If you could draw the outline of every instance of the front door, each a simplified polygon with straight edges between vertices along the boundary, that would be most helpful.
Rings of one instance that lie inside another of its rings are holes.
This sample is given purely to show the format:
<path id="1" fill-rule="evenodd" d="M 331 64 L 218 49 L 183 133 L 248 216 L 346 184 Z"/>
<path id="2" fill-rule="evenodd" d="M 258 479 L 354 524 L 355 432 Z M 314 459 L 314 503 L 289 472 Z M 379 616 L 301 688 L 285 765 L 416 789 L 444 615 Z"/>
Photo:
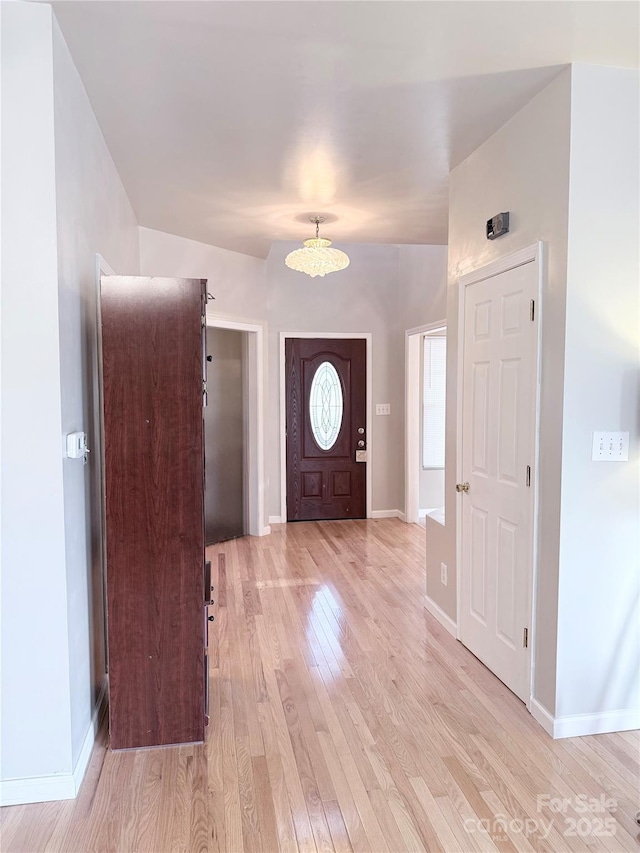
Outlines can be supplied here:
<path id="1" fill-rule="evenodd" d="M 286 403 L 287 521 L 358 518 L 366 518 L 366 341 L 362 339 L 290 339 L 285 344 Z"/>
<path id="2" fill-rule="evenodd" d="M 532 589 L 534 491 L 533 487 L 536 420 L 537 309 L 532 311 L 532 302 L 537 296 L 537 264 L 531 262 L 465 287 L 462 431 L 462 481 L 459 485 L 462 523 L 460 640 L 522 700 L 529 699 L 530 614 Z"/>

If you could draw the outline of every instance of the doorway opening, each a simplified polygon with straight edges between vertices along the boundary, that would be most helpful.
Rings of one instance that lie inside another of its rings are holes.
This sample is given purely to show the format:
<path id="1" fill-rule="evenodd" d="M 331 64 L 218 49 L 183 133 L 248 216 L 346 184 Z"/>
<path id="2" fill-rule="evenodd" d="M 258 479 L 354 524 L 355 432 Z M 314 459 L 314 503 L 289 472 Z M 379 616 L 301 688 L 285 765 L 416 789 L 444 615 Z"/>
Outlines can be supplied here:
<path id="1" fill-rule="evenodd" d="M 426 516 L 430 515 L 444 523 L 446 365 L 446 323 L 442 321 L 406 331 L 406 353 L 405 474 L 405 514 L 407 522 L 424 524 Z"/>
<path id="2" fill-rule="evenodd" d="M 261 536 L 271 533 L 270 527 L 265 524 L 264 502 L 265 498 L 264 445 L 264 330 L 263 325 L 220 317 L 207 311 L 207 352 L 211 359 L 207 364 L 207 405 L 205 410 L 206 483 L 205 490 L 205 528 L 207 544 L 243 535 Z"/>
<path id="3" fill-rule="evenodd" d="M 206 331 L 207 351 L 207 404 L 204 410 L 205 462 L 205 544 L 210 545 L 245 535 L 248 526 L 247 493 L 246 483 L 248 455 L 246 451 L 247 342 L 245 331 L 208 327 Z"/>

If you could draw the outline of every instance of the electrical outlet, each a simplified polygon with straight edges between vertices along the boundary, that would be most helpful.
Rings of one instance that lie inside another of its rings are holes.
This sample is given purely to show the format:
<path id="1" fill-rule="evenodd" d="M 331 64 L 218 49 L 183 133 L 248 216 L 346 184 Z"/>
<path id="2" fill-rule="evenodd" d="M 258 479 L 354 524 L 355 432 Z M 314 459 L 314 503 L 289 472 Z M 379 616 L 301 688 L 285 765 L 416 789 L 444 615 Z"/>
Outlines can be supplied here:
<path id="1" fill-rule="evenodd" d="M 593 433 L 592 457 L 592 461 L 628 461 L 629 457 L 629 432 L 607 432 L 599 431 Z"/>
<path id="2" fill-rule="evenodd" d="M 376 405 L 376 415 L 390 415 L 390 403 L 380 403 Z"/>
<path id="3" fill-rule="evenodd" d="M 447 586 L 448 580 L 448 574 L 447 565 L 441 562 L 441 583 L 445 586 Z"/>

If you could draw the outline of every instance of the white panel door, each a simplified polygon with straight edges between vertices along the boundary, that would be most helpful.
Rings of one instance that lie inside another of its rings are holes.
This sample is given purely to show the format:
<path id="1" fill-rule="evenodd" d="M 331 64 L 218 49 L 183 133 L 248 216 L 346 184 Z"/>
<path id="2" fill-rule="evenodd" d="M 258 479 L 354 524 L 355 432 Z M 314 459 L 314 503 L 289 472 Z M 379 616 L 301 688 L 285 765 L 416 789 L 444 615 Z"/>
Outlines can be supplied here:
<path id="1" fill-rule="evenodd" d="M 461 515 L 460 640 L 522 700 L 529 700 L 529 667 L 530 641 L 525 649 L 525 629 L 529 630 L 532 589 L 534 501 L 533 470 L 535 452 L 537 371 L 537 310 L 531 321 L 531 300 L 537 298 L 537 264 L 531 262 L 465 287 L 464 316 L 462 411 L 462 485 L 469 489 L 460 493 Z"/>

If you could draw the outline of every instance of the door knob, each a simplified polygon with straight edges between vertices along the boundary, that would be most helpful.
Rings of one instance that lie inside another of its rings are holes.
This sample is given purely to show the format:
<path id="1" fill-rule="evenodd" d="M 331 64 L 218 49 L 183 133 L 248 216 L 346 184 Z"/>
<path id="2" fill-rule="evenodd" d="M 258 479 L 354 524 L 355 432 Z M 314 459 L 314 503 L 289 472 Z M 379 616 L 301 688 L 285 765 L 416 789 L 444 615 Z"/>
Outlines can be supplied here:
<path id="1" fill-rule="evenodd" d="M 365 444 L 364 440 L 359 440 L 358 443 L 358 447 L 362 448 L 366 445 Z"/>
<path id="2" fill-rule="evenodd" d="M 470 483 L 458 483 L 460 484 L 456 484 L 456 491 L 459 493 L 464 492 L 468 492 L 470 487 Z"/>

